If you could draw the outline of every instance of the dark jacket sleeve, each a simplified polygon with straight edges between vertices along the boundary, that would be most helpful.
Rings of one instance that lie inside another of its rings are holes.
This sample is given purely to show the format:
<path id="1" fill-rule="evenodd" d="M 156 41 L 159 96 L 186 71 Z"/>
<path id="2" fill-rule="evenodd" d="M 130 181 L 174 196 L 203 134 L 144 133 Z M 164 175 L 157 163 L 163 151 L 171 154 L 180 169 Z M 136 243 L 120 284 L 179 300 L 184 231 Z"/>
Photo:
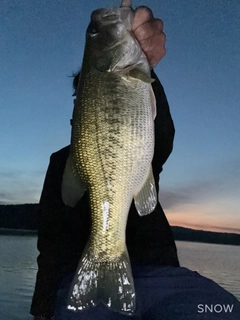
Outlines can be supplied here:
<path id="1" fill-rule="evenodd" d="M 126 241 L 129 255 L 132 265 L 146 265 L 150 266 L 155 265 L 159 267 L 168 266 L 173 266 L 178 267 L 179 263 L 177 255 L 177 251 L 172 232 L 170 226 L 159 202 L 152 213 L 148 215 L 140 217 L 137 212 L 134 203 L 132 203 L 129 213 L 126 231 Z M 175 131 L 166 96 L 163 88 L 155 73 L 152 71 L 152 76 L 155 80 L 152 84 L 153 89 L 156 99 L 157 114 L 155 120 L 155 145 L 154 156 L 152 162 L 152 166 L 156 187 L 158 192 L 159 175 L 162 170 L 162 167 L 171 153 L 173 146 L 174 135 Z"/>
<path id="2" fill-rule="evenodd" d="M 160 82 L 153 70 L 152 72 L 152 78 L 156 79 L 152 84 L 153 89 L 156 99 L 157 114 L 155 120 L 155 146 L 154 155 L 152 163 L 154 177 L 158 188 L 159 175 L 162 170 L 162 166 L 166 161 L 171 153 L 173 148 L 173 142 L 174 138 L 175 130 L 168 103 L 163 87 Z"/>
<path id="3" fill-rule="evenodd" d="M 36 315 L 42 315 L 51 316 L 54 312 L 55 296 L 60 279 L 60 274 L 58 264 L 59 257 L 58 256 L 59 250 L 58 239 L 58 235 L 62 228 L 56 215 L 62 210 L 61 198 L 59 191 L 58 185 L 60 185 L 61 174 L 63 170 L 62 165 L 63 159 L 59 162 L 54 154 L 50 157 L 50 162 L 45 179 L 39 205 L 38 220 L 38 241 L 37 246 L 40 253 L 37 260 L 38 266 L 38 270 L 34 294 L 33 296 L 31 308 L 31 314 Z"/>
<path id="4" fill-rule="evenodd" d="M 81 253 L 86 244 L 88 237 L 90 220 L 87 195 L 84 196 L 75 208 L 71 208 L 64 205 L 61 196 L 61 187 L 62 177 L 65 165 L 69 152 L 69 147 L 66 147 L 51 156 L 39 204 L 38 223 L 38 241 L 37 245 L 40 253 L 37 260 L 38 268 L 36 283 L 30 312 L 34 315 L 45 315 L 49 316 L 53 315 L 57 290 L 65 274 L 75 271 Z"/>

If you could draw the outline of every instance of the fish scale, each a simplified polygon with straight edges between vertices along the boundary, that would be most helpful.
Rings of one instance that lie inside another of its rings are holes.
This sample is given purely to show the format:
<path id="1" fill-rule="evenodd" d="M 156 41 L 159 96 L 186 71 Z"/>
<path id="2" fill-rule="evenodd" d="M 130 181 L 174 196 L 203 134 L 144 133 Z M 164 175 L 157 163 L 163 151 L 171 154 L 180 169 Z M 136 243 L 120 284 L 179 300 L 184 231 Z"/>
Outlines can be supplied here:
<path id="1" fill-rule="evenodd" d="M 94 305 L 101 301 L 108 307 L 125 314 L 133 314 L 135 307 L 135 293 L 130 263 L 126 246 L 125 233 L 129 209 L 134 198 L 136 209 L 141 216 L 152 212 L 157 202 L 157 198 L 151 166 L 154 149 L 154 131 L 155 101 L 151 86 L 150 69 L 145 56 L 128 28 L 132 10 L 125 2 L 125 7 L 113 9 L 103 9 L 93 12 L 92 17 L 93 28 L 89 25 L 87 33 L 85 49 L 79 85 L 75 102 L 73 116 L 70 154 L 67 161 L 63 177 L 62 192 L 63 201 L 68 205 L 74 206 L 82 196 L 87 189 L 89 193 L 91 218 L 92 222 L 90 236 L 79 263 L 78 269 L 72 283 L 69 293 L 68 308 L 75 311 L 79 311 Z"/>

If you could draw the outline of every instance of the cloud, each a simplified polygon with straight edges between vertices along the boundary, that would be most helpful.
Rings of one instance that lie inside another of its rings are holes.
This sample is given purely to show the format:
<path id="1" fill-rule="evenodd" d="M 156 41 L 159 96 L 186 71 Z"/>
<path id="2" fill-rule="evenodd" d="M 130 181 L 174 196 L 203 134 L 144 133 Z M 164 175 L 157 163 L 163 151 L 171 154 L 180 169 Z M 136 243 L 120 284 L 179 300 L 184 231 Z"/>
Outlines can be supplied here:
<path id="1" fill-rule="evenodd" d="M 176 185 L 168 185 L 167 187 L 161 186 L 161 179 L 160 182 L 160 188 L 159 199 L 164 209 L 174 209 L 180 206 L 188 204 L 193 204 L 214 203 L 221 202 L 227 199 L 233 203 L 239 202 L 240 205 L 239 195 L 240 191 L 240 159 L 229 159 L 229 161 L 220 161 L 211 166 L 200 168 L 193 173 L 192 177 L 186 176 L 186 181 L 176 181 Z"/>
<path id="2" fill-rule="evenodd" d="M 0 204 L 5 204 L 3 205 L 12 204 L 16 204 L 33 203 L 37 203 L 39 200 L 40 194 L 40 190 L 27 188 L 22 187 L 21 189 L 17 190 L 14 192 L 7 191 L 4 193 L 0 193 Z"/>
<path id="3" fill-rule="evenodd" d="M 6 199 L 9 199 L 9 194 L 8 193 L 0 192 L 0 205 L 4 205 L 8 204 L 8 200 Z"/>
<path id="4" fill-rule="evenodd" d="M 35 171 L 24 171 L 15 170 L 11 171 L 0 171 L 0 204 L 14 204 L 31 203 L 35 203 L 39 201 L 41 190 L 43 183 L 45 172 Z"/>
<path id="5" fill-rule="evenodd" d="M 162 189 L 164 190 L 160 190 L 159 197 L 160 202 L 163 208 L 166 209 L 170 209 L 175 207 L 179 205 L 180 204 L 186 203 L 190 201 L 190 199 L 188 195 L 180 191 L 172 190 L 166 190 Z"/>
<path id="6" fill-rule="evenodd" d="M 189 182 L 188 184 L 182 185 L 177 188 L 160 189 L 159 197 L 161 205 L 166 209 L 172 209 L 184 204 L 200 204 L 204 201 L 208 200 L 209 198 L 213 199 L 220 193 L 221 185 L 219 185 L 219 181 L 215 180 L 216 181 L 205 180 L 207 181 L 201 181 Z"/>
<path id="7" fill-rule="evenodd" d="M 164 188 L 160 186 L 159 200 L 163 208 L 166 212 L 167 217 L 171 225 L 178 225 L 195 229 L 200 229 L 214 231 L 236 233 L 240 233 L 239 208 L 240 204 L 239 193 L 239 181 L 236 177 L 240 174 L 237 171 L 234 178 L 227 169 L 224 174 L 220 175 L 216 179 L 213 174 L 207 178 L 203 177 L 200 179 L 193 182 L 189 181 L 184 184 L 172 187 Z"/>

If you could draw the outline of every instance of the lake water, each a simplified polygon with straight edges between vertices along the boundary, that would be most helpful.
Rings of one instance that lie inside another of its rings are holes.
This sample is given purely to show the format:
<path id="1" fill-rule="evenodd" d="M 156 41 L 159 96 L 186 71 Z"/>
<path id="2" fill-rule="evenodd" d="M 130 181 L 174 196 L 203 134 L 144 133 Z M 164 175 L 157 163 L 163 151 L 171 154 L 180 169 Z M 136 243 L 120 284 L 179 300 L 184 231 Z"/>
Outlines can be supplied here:
<path id="1" fill-rule="evenodd" d="M 36 261 L 38 253 L 36 248 L 37 236 L 6 236 L 0 235 L 0 320 L 29 320 L 33 318 L 29 313 L 31 298 L 33 293 L 37 268 Z M 190 269 L 197 271 L 201 274 L 213 280 L 232 293 L 240 300 L 240 246 L 233 246 L 197 243 L 177 241 L 178 252 L 181 265 Z"/>

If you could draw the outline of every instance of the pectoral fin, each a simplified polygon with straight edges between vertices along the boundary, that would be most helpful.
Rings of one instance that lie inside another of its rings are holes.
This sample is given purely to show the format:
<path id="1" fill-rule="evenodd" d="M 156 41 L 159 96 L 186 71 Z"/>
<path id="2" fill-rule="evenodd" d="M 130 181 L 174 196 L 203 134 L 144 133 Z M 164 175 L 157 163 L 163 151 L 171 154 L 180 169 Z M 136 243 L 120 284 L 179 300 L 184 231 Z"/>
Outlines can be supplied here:
<path id="1" fill-rule="evenodd" d="M 70 155 L 67 160 L 63 175 L 62 186 L 62 190 L 61 188 L 62 194 L 62 199 L 65 204 L 71 207 L 74 207 L 81 198 L 86 190 L 86 186 L 83 181 L 81 181 L 72 162 L 72 159 Z"/>
<path id="2" fill-rule="evenodd" d="M 146 215 L 152 212 L 155 208 L 157 204 L 158 199 L 157 198 L 157 194 L 156 190 L 155 183 L 152 171 L 152 168 L 150 168 L 150 171 L 148 176 L 143 186 L 139 192 L 139 193 L 134 196 L 134 198 L 135 206 L 140 216 Z"/>
<path id="3" fill-rule="evenodd" d="M 140 69 L 136 68 L 133 69 L 129 71 L 129 76 L 133 78 L 138 79 L 142 81 L 150 84 L 156 80 L 152 78 L 146 73 Z"/>

